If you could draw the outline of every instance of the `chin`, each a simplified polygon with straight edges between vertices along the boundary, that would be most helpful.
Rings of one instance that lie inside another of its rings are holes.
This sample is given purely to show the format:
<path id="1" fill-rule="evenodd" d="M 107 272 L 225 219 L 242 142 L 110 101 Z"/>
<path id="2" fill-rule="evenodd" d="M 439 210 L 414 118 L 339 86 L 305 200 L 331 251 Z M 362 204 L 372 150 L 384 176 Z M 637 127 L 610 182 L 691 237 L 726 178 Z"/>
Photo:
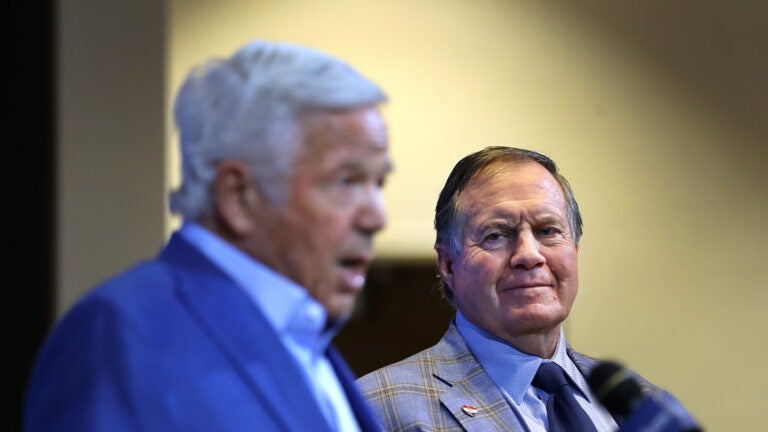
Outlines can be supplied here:
<path id="1" fill-rule="evenodd" d="M 334 320 L 345 319 L 351 314 L 354 307 L 354 296 L 349 299 L 345 298 L 335 299 L 331 304 L 326 306 L 327 315 L 329 320 Z"/>
<path id="2" fill-rule="evenodd" d="M 536 310 L 538 311 L 523 312 L 519 312 L 510 317 L 510 321 L 520 323 L 519 326 L 531 329 L 550 329 L 556 327 L 564 321 L 567 315 L 560 311 L 546 311 Z"/>

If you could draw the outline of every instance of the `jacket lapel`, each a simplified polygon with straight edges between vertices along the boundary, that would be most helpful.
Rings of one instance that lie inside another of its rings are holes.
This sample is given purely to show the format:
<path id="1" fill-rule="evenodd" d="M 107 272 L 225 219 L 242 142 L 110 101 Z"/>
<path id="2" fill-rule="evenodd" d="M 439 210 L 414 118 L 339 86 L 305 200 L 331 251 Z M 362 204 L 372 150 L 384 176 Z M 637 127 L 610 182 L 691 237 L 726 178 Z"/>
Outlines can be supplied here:
<path id="1" fill-rule="evenodd" d="M 435 356 L 436 366 L 434 376 L 451 387 L 440 394 L 440 400 L 444 407 L 450 411 L 456 420 L 468 432 L 495 430 L 505 430 L 520 431 L 525 430 L 502 393 L 485 372 L 470 351 L 456 329 L 452 323 L 447 333 L 435 347 Z"/>
<path id="2" fill-rule="evenodd" d="M 355 383 L 355 378 L 351 371 L 341 356 L 334 347 L 329 347 L 326 353 L 340 381 L 360 427 L 363 432 L 378 432 L 380 429 L 368 404 Z"/>
<path id="3" fill-rule="evenodd" d="M 316 402 L 297 364 L 283 345 L 260 311 L 238 286 L 201 254 L 178 235 L 174 236 L 159 258 L 175 267 L 177 296 L 193 318 L 222 352 L 264 409 L 284 424 L 282 428 L 287 431 L 329 430 L 327 423 Z M 301 415 L 296 415 L 300 409 Z"/>

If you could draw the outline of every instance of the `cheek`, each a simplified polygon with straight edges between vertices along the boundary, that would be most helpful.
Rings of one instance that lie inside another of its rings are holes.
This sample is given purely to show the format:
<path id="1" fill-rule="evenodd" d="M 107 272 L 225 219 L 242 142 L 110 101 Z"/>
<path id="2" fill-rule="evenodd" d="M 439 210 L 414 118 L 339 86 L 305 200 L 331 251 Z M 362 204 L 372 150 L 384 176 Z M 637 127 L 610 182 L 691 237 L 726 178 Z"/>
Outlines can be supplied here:
<path id="1" fill-rule="evenodd" d="M 323 199 L 323 196 L 314 196 L 310 199 L 307 199 L 301 209 L 297 212 L 299 216 L 297 220 L 301 225 L 299 229 L 305 236 L 309 236 L 310 240 L 322 241 L 326 239 L 334 237 L 338 232 L 342 230 L 346 222 L 347 216 L 346 212 L 340 210 L 338 205 L 327 199 Z"/>
<path id="2" fill-rule="evenodd" d="M 475 284 L 480 283 L 486 285 L 491 283 L 495 284 L 498 281 L 505 269 L 505 259 L 502 254 L 494 253 L 489 253 L 485 251 L 477 250 L 467 255 L 462 263 L 466 276 L 472 280 Z"/>
<path id="3" fill-rule="evenodd" d="M 323 217 L 317 219 L 312 234 L 314 237 L 320 239 L 325 242 L 331 244 L 337 243 L 352 231 L 352 220 L 349 215 L 337 212 L 323 215 Z"/>
<path id="4" fill-rule="evenodd" d="M 560 264 L 561 270 L 563 273 L 563 277 L 569 279 L 575 283 L 578 279 L 578 269 L 577 256 L 574 250 L 568 253 L 563 255 Z"/>
<path id="5" fill-rule="evenodd" d="M 561 295 L 566 298 L 569 302 L 573 302 L 574 299 L 578 290 L 578 271 L 577 258 L 575 252 L 563 254 L 558 256 L 556 260 L 552 261 L 551 269 L 561 286 Z"/>
<path id="6" fill-rule="evenodd" d="M 349 218 L 336 214 L 338 215 L 325 215 L 324 217 L 316 219 L 313 224 L 305 226 L 302 230 L 302 238 L 298 239 L 299 243 L 299 247 L 304 249 L 308 252 L 313 255 L 317 265 L 324 265 L 329 259 L 333 260 L 343 251 L 352 231 L 352 226 Z"/>
<path id="7" fill-rule="evenodd" d="M 462 295 L 469 296 L 477 296 L 489 292 L 494 292 L 495 287 L 503 272 L 504 268 L 503 264 L 499 258 L 493 255 L 480 251 L 475 251 L 474 253 L 470 253 L 458 262 L 459 268 L 454 267 L 454 273 L 457 277 L 456 281 L 457 289 L 465 291 Z"/>

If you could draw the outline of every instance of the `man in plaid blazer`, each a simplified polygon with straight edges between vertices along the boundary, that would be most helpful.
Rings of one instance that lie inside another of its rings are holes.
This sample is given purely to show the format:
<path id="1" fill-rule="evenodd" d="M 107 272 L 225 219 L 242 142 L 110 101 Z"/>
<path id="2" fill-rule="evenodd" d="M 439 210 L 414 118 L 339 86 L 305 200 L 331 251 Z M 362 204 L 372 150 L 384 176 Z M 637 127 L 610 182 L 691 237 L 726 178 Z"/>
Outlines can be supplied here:
<path id="1" fill-rule="evenodd" d="M 596 399 L 585 381 L 597 361 L 577 352 L 567 344 L 562 326 L 575 299 L 578 286 L 577 263 L 578 242 L 582 232 L 582 221 L 572 190 L 551 159 L 534 151 L 505 147 L 489 147 L 465 157 L 454 167 L 438 199 L 435 221 L 438 264 L 444 297 L 458 310 L 447 332 L 435 346 L 362 377 L 358 382 L 386 431 L 552 431 L 547 403 L 551 395 L 532 384 L 540 365 L 551 362 L 563 369 L 569 392 L 585 415 L 584 428 L 570 428 L 570 432 L 616 430 L 621 419 L 614 419 Z M 670 395 L 635 375 L 643 393 L 663 395 L 674 400 Z"/>

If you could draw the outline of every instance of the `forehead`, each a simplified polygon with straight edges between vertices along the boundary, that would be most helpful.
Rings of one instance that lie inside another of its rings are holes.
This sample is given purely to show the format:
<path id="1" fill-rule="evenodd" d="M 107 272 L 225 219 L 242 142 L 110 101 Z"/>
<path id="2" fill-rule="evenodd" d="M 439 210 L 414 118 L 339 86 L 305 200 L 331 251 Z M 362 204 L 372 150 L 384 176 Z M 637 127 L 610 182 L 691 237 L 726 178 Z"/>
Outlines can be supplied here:
<path id="1" fill-rule="evenodd" d="M 332 148 L 354 146 L 386 149 L 388 142 L 388 135 L 385 121 L 376 107 L 365 107 L 351 110 L 334 110 L 314 111 L 303 116 L 300 122 L 304 129 L 305 143 L 310 151 L 320 151 Z"/>
<path id="2" fill-rule="evenodd" d="M 330 168 L 340 163 L 354 163 L 367 166 L 371 164 L 382 165 L 382 169 L 389 170 L 391 164 L 388 153 L 388 134 L 385 121 L 376 107 L 366 107 L 352 110 L 339 110 L 317 111 L 305 115 L 302 119 L 304 145 L 300 151 L 298 157 L 299 164 L 313 166 L 319 168 Z"/>
<path id="3" fill-rule="evenodd" d="M 505 161 L 495 162 L 487 166 L 473 176 L 459 195 L 459 209 L 466 211 L 478 211 L 489 208 L 502 203 L 517 203 L 531 206 L 538 203 L 542 205 L 554 206 L 564 211 L 566 202 L 561 186 L 555 177 L 544 167 L 534 161 Z"/>

